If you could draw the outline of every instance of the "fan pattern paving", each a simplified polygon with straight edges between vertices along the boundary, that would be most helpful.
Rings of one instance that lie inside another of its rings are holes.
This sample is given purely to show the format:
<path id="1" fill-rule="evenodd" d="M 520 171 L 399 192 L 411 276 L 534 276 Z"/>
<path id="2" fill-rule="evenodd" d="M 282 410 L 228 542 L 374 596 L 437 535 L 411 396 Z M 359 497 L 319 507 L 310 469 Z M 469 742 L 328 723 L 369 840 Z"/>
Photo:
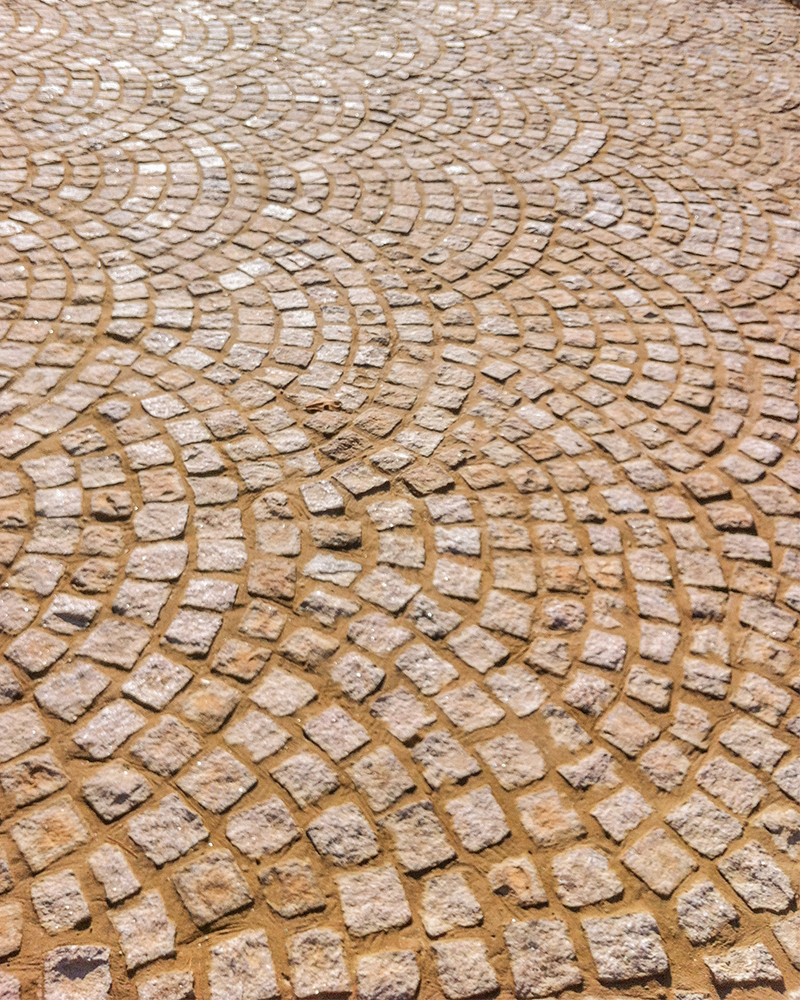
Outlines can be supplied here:
<path id="1" fill-rule="evenodd" d="M 800 13 L 780 0 L 572 0 L 306 0 L 5 0 L 0 11 L 0 992 L 1 1000 L 259 1000 L 343 996 L 367 1000 L 580 997 L 765 997 L 799 987 L 800 671 L 800 469 L 796 378 L 800 345 Z"/>

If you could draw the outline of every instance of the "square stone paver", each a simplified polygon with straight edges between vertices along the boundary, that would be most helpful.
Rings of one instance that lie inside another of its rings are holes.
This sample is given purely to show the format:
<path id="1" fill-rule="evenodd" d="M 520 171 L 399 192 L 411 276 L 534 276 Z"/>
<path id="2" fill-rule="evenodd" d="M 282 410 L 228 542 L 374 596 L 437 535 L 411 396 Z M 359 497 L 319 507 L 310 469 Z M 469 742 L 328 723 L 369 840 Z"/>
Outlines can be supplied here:
<path id="1" fill-rule="evenodd" d="M 44 957 L 44 1000 L 107 1000 L 112 986 L 112 979 L 110 967 L 110 950 L 106 947 L 91 945 L 66 945 L 47 952 Z"/>
<path id="2" fill-rule="evenodd" d="M 621 983 L 629 981 L 646 979 L 664 974 L 670 968 L 657 923 L 650 913 L 639 912 L 584 919 L 582 924 L 596 968 L 598 977 L 602 983 Z"/>
<path id="3" fill-rule="evenodd" d="M 336 996 L 349 994 L 351 985 L 348 970 L 345 962 L 341 936 L 328 928 L 316 928 L 295 935 L 287 941 L 289 972 L 295 996 L 300 1000 L 315 997 L 321 994 Z"/>
<path id="4" fill-rule="evenodd" d="M 352 936 L 361 937 L 403 926 L 411 922 L 412 915 L 398 875 L 392 866 L 362 870 L 355 874 L 340 876 L 337 881 L 345 925 Z"/>
<path id="5" fill-rule="evenodd" d="M 275 781 L 287 790 L 294 800 L 301 808 L 317 802 L 325 795 L 334 792 L 339 786 L 339 780 L 335 771 L 321 758 L 313 754 L 300 753 L 284 761 L 270 772 Z"/>
<path id="6" fill-rule="evenodd" d="M 389 831 L 393 836 L 398 857 L 406 872 L 417 873 L 444 864 L 455 856 L 455 851 L 448 839 L 444 829 L 435 814 L 433 806 L 429 801 L 423 800 L 399 809 L 379 821 L 379 826 Z"/>
<path id="7" fill-rule="evenodd" d="M 265 1000 L 280 996 L 267 935 L 263 930 L 248 930 L 232 938 L 228 938 L 212 946 L 209 973 L 209 984 L 211 1000 L 229 1000 L 231 996 L 252 997 Z"/>
<path id="8" fill-rule="evenodd" d="M 359 960 L 357 970 L 357 983 L 359 1000 L 383 1000 L 388 996 L 395 1000 L 414 1000 L 420 983 L 420 973 L 415 954 L 411 951 L 391 951 L 365 956 Z"/>
<path id="9" fill-rule="evenodd" d="M 226 915 L 237 912 L 253 903 L 253 896 L 230 852 L 222 848 L 204 855 L 195 862 L 177 870 L 172 877 L 176 891 L 197 926 L 204 927 Z"/>
<path id="10" fill-rule="evenodd" d="M 157 808 L 142 811 L 127 823 L 128 835 L 154 864 L 160 866 L 185 854 L 193 847 L 210 835 L 200 816 L 186 805 L 177 794 L 171 793 L 162 798 Z"/>
<path id="11" fill-rule="evenodd" d="M 228 751 L 218 748 L 206 757 L 200 759 L 176 782 L 179 788 L 206 809 L 214 813 L 221 813 L 226 811 L 251 789 L 256 785 L 258 779 Z"/>
<path id="12" fill-rule="evenodd" d="M 542 997 L 551 995 L 570 987 L 579 987 L 584 980 L 578 967 L 575 951 L 565 924 L 559 920 L 528 920 L 506 925 L 504 935 L 511 962 L 511 967 L 517 996 L 530 997 Z"/>
<path id="13" fill-rule="evenodd" d="M 258 877 L 270 907 L 282 917 L 289 918 L 325 909 L 326 901 L 321 891 L 312 865 L 306 861 L 291 859 L 260 870 Z"/>
<path id="14" fill-rule="evenodd" d="M 470 852 L 478 852 L 501 842 L 510 832 L 504 813 L 488 786 L 483 786 L 448 802 L 444 807 L 450 816 L 454 828 L 464 847 Z"/>
<path id="15" fill-rule="evenodd" d="M 735 908 L 716 888 L 710 881 L 700 881 L 678 896 L 676 906 L 678 922 L 682 930 L 693 945 L 701 945 L 715 939 L 723 929 L 738 921 L 738 915 Z"/>
<path id="16" fill-rule="evenodd" d="M 113 762 L 98 769 L 83 784 L 81 790 L 84 799 L 103 820 L 110 822 L 123 816 L 149 799 L 153 792 L 150 783 L 134 769 L 127 767 L 121 763 Z"/>
<path id="17" fill-rule="evenodd" d="M 557 895 L 564 905 L 571 908 L 579 908 L 622 895 L 623 884 L 611 868 L 605 855 L 592 848 L 577 848 L 557 855 L 553 858 L 552 865 L 555 878 Z"/>
<path id="18" fill-rule="evenodd" d="M 301 836 L 301 831 L 285 804 L 276 795 L 261 803 L 232 815 L 227 823 L 226 836 L 236 848 L 249 857 L 256 859 L 265 854 L 275 853 Z"/>
<path id="19" fill-rule="evenodd" d="M 444 995 L 450 1000 L 467 1000 L 489 994 L 497 988 L 497 978 L 494 970 L 488 959 L 486 947 L 482 941 L 463 939 L 434 945 L 433 950 L 436 962 L 437 975 Z"/>
<path id="20" fill-rule="evenodd" d="M 149 770 L 158 775 L 165 776 L 172 775 L 181 769 L 183 765 L 200 751 L 202 744 L 196 733 L 173 716 L 163 715 L 160 723 L 135 742 L 131 748 L 131 755 Z"/>
<path id="21" fill-rule="evenodd" d="M 469 927 L 479 925 L 483 920 L 483 912 L 478 902 L 461 873 L 455 872 L 441 875 L 431 876 L 424 884 L 421 915 L 424 928 L 430 938 L 439 937 L 455 927 Z"/>
<path id="22" fill-rule="evenodd" d="M 697 864 L 689 853 L 683 850 L 675 840 L 662 829 L 654 829 L 634 843 L 621 856 L 621 860 L 624 865 L 647 884 L 656 894 L 665 898 L 670 896 L 677 886 L 693 871 L 697 869 Z"/>
<path id="23" fill-rule="evenodd" d="M 378 847 L 375 835 L 360 809 L 351 803 L 327 809 L 307 827 L 307 835 L 320 855 L 330 859 L 333 864 L 342 866 L 361 863 L 378 855 Z"/>
<path id="24" fill-rule="evenodd" d="M 371 809 L 376 812 L 383 811 L 393 804 L 404 794 L 416 788 L 414 781 L 393 752 L 388 747 L 380 747 L 370 753 L 363 756 L 347 769 L 358 790 L 364 794 Z"/>
<path id="25" fill-rule="evenodd" d="M 71 798 L 65 796 L 44 807 L 32 811 L 10 828 L 10 834 L 20 852 L 32 871 L 40 872 L 57 860 L 90 841 L 91 833 L 76 809 Z"/>
<path id="26" fill-rule="evenodd" d="M 170 956 L 174 951 L 176 927 L 169 919 L 161 895 L 156 891 L 146 892 L 136 903 L 109 913 L 109 917 L 119 937 L 120 945 L 125 956 L 127 970 L 133 970 L 158 959 Z"/>
<path id="27" fill-rule="evenodd" d="M 51 934 L 87 926 L 91 919 L 89 909 L 74 872 L 68 870 L 49 876 L 44 876 L 33 883 L 31 889 L 31 897 L 39 922 Z"/>

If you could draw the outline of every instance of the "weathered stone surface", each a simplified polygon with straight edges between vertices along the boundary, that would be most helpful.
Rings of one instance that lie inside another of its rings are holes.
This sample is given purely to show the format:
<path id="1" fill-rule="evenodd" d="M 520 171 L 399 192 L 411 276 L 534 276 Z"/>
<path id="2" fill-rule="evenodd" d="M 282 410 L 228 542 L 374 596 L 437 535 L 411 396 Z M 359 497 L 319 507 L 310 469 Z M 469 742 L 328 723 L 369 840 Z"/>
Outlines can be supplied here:
<path id="1" fill-rule="evenodd" d="M 360 959 L 357 969 L 357 980 L 358 1000 L 412 1000 L 416 996 L 420 981 L 420 975 L 415 954 L 410 951 L 392 951 L 366 956 Z"/>
<path id="2" fill-rule="evenodd" d="M 647 884 L 649 888 L 658 895 L 666 898 L 670 896 L 674 890 L 698 866 L 689 853 L 683 850 L 675 840 L 662 829 L 656 829 L 651 831 L 633 844 L 621 857 L 622 863 Z"/>
<path id="3" fill-rule="evenodd" d="M 9 829 L 11 836 L 20 852 L 33 872 L 40 872 L 60 858 L 70 853 L 90 840 L 90 831 L 76 810 L 71 798 L 66 796 L 31 812 Z"/>
<path id="4" fill-rule="evenodd" d="M 176 871 L 173 877 L 173 883 L 178 894 L 194 922 L 200 927 L 207 926 L 223 916 L 239 911 L 253 903 L 253 896 L 230 851 L 216 850 L 203 855 L 200 859 Z"/>
<path id="5" fill-rule="evenodd" d="M 211 948 L 211 960 L 209 972 L 209 984 L 211 1000 L 227 1000 L 233 996 L 250 997 L 266 1000 L 279 996 L 279 992 L 266 933 L 262 931 L 247 931 L 241 934 L 223 941 Z"/>
<path id="6" fill-rule="evenodd" d="M 120 945 L 123 951 L 128 969 L 133 970 L 161 958 L 166 957 L 174 953 L 176 927 L 168 918 L 161 895 L 156 890 L 145 894 L 135 903 L 108 915 L 119 937 Z"/>
<path id="7" fill-rule="evenodd" d="M 360 937 L 408 924 L 411 920 L 411 911 L 397 873 L 392 866 L 362 870 L 356 874 L 340 876 L 337 881 L 345 925 L 352 936 Z"/>
<path id="8" fill-rule="evenodd" d="M 548 996 L 570 987 L 578 987 L 584 981 L 577 963 L 576 955 L 565 924 L 561 920 L 537 920 L 507 924 L 504 932 L 505 940 L 509 953 L 516 995 L 520 997 L 533 998 Z"/>
<path id="9" fill-rule="evenodd" d="M 716 956 L 708 956 L 703 959 L 710 970 L 714 983 L 720 988 L 727 988 L 745 985 L 766 985 L 777 986 L 783 982 L 783 977 L 771 954 L 765 945 L 758 943 L 753 946 L 733 949 L 725 954 Z"/>
<path id="10" fill-rule="evenodd" d="M 661 975 L 669 969 L 669 963 L 655 919 L 648 913 L 629 913 L 607 917 L 589 918 L 582 921 L 583 926 L 600 981 L 604 983 L 617 983 L 645 979 Z"/>
<path id="11" fill-rule="evenodd" d="M 719 871 L 737 893 L 753 911 L 765 910 L 776 913 L 784 913 L 795 899 L 795 892 L 787 875 L 770 857 L 761 845 L 754 841 L 750 841 L 738 850 L 732 853 L 718 863 Z"/>
<path id="12" fill-rule="evenodd" d="M 721 992 L 795 991 L 794 862 L 800 859 L 800 670 L 800 474 L 797 373 L 800 364 L 796 10 L 774 0 L 697 10 L 684 0 L 535 4 L 281 3 L 204 5 L 17 0 L 0 13 L 0 583 L 0 896 L 11 949 L 0 1000 L 273 1000 L 278 995 L 380 1000 L 665 993 L 663 1000 L 701 1000 Z M 135 911 L 159 893 L 175 951 L 131 972 L 110 918 Z M 67 972 L 50 975 L 51 930 Z M 580 920 L 605 926 L 587 945 Z M 524 924 L 535 942 L 511 948 Z"/>
<path id="13" fill-rule="evenodd" d="M 350 993 L 350 979 L 344 959 L 341 937 L 333 931 L 325 928 L 318 928 L 294 935 L 287 943 L 290 976 L 295 995 L 301 1000 L 323 994 L 339 995 Z"/>
<path id="14" fill-rule="evenodd" d="M 433 949 L 436 960 L 437 972 L 443 993 L 450 1000 L 465 1000 L 492 992 L 497 986 L 497 979 L 493 968 L 488 959 L 485 945 L 481 941 L 467 939 L 434 945 Z"/>
<path id="15" fill-rule="evenodd" d="M 700 881 L 678 897 L 676 906 L 679 925 L 693 945 L 701 945 L 713 940 L 730 924 L 738 922 L 738 912 L 715 887 L 710 881 Z"/>
<path id="16" fill-rule="evenodd" d="M 300 836 L 300 830 L 284 803 L 278 797 L 274 796 L 264 802 L 232 815 L 226 825 L 226 836 L 242 853 L 252 858 L 259 858 L 265 854 L 276 853 Z"/>
<path id="17" fill-rule="evenodd" d="M 109 959 L 110 953 L 108 948 L 90 945 L 69 945 L 54 949 L 44 956 L 44 1000 L 107 1000 L 110 994 L 112 983 Z"/>
<path id="18" fill-rule="evenodd" d="M 199 814 L 190 809 L 176 794 L 170 794 L 162 798 L 156 809 L 142 811 L 129 821 L 127 827 L 128 835 L 144 852 L 153 864 L 162 865 L 184 855 L 193 847 L 209 835 Z"/>

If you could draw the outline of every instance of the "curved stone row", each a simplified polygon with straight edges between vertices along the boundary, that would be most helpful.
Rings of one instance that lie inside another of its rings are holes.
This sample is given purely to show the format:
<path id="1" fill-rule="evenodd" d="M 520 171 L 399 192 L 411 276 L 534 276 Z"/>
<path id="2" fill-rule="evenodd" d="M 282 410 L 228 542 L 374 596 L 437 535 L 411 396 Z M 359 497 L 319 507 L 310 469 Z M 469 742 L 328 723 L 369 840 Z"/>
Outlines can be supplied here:
<path id="1" fill-rule="evenodd" d="M 0 13 L 0 992 L 1 1000 L 222 1000 L 354 995 L 359 1000 L 657 996 L 672 999 L 790 994 L 800 986 L 800 920 L 796 913 L 800 780 L 797 644 L 800 607 L 800 459 L 796 458 L 799 246 L 797 11 L 782 3 L 500 2 L 146 2 L 13 0 Z"/>

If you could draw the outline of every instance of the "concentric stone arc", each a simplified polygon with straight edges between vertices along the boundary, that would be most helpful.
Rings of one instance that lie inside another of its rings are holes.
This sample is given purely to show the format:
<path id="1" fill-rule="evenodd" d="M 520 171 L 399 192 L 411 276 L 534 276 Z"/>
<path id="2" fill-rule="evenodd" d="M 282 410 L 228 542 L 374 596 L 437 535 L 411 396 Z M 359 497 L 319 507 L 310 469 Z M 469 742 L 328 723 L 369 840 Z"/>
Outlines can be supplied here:
<path id="1" fill-rule="evenodd" d="M 0 21 L 0 1000 L 305 1000 L 420 1000 L 800 997 L 798 615 L 800 611 L 800 460 L 797 456 L 800 229 L 798 10 L 782 0 L 677 1 L 347 0 L 6 0 Z"/>

